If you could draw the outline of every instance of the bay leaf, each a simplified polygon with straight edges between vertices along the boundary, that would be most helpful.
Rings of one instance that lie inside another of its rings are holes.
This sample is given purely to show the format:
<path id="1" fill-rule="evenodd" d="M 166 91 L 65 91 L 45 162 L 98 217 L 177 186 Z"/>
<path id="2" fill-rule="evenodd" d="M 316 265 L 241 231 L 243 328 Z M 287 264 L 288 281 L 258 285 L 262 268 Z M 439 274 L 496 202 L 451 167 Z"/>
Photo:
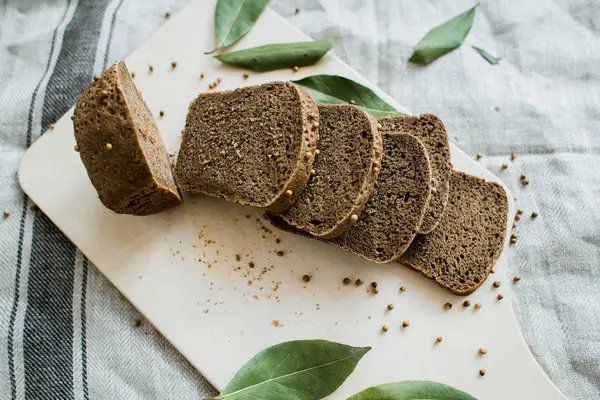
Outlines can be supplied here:
<path id="1" fill-rule="evenodd" d="M 460 14 L 438 26 L 430 30 L 418 43 L 409 61 L 416 64 L 426 65 L 432 62 L 438 58 L 460 47 L 466 37 L 471 29 L 475 16 L 476 6 Z"/>
<path id="2" fill-rule="evenodd" d="M 218 0 L 216 5 L 214 17 L 216 44 L 215 49 L 205 54 L 211 53 L 221 48 L 230 46 L 237 41 L 244 35 L 249 32 L 270 0 Z"/>
<path id="3" fill-rule="evenodd" d="M 313 400 L 321 399 L 335 391 L 352 372 L 362 357 L 369 351 L 371 347 L 354 347 L 324 340 L 298 340 L 278 344 L 262 351 L 255 356 L 242 367 L 216 399 L 238 400 L 245 399 L 278 400 L 282 399 Z"/>
<path id="4" fill-rule="evenodd" d="M 502 58 L 496 57 L 494 56 L 485 50 L 481 48 L 476 46 L 472 46 L 472 48 L 476 50 L 483 58 L 491 64 L 494 65 L 498 64 L 501 59 Z"/>
<path id="5" fill-rule="evenodd" d="M 214 57 L 227 64 L 249 69 L 255 71 L 269 71 L 278 69 L 307 66 L 315 63 L 323 57 L 334 45 L 334 41 L 330 39 L 316 41 L 276 44 L 266 45 L 238 51 L 228 52 Z"/>
<path id="6" fill-rule="evenodd" d="M 313 97 L 316 103 L 321 104 L 343 104 L 352 102 L 365 111 L 377 118 L 393 115 L 403 115 L 382 99 L 370 89 L 354 81 L 344 77 L 335 75 L 314 75 L 298 80 L 292 82 L 308 91 Z"/>
<path id="7" fill-rule="evenodd" d="M 428 381 L 404 381 L 400 382 L 390 383 L 372 387 L 362 391 L 348 398 L 348 400 L 421 400 L 425 399 L 430 400 L 476 400 L 476 398 L 464 392 L 444 384 Z"/>

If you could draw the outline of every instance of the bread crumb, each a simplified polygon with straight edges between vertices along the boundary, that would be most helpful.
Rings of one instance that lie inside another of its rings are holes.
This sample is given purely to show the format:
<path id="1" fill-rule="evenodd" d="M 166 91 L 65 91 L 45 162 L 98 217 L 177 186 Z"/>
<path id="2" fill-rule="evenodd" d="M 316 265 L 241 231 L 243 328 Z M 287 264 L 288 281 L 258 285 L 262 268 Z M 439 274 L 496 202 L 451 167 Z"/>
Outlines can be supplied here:
<path id="1" fill-rule="evenodd" d="M 482 156 L 481 154 L 476 154 L 476 159 L 479 160 L 483 157 Z"/>
<path id="2" fill-rule="evenodd" d="M 49 126 L 49 130 L 53 131 L 55 128 L 55 124 L 50 124 Z"/>
<path id="3" fill-rule="evenodd" d="M 165 19 L 169 19 L 171 15 L 171 12 L 170 11 L 166 11 L 165 15 Z"/>
<path id="4" fill-rule="evenodd" d="M 517 155 L 515 153 L 511 153 L 510 157 L 511 159 L 512 162 L 515 158 L 516 160 Z"/>
<path id="5" fill-rule="evenodd" d="M 155 70 L 154 69 L 153 65 L 150 64 L 148 68 L 149 73 L 151 73 Z"/>
<path id="6" fill-rule="evenodd" d="M 273 320 L 272 323 L 275 327 L 282 327 L 285 325 L 281 323 L 277 320 Z"/>
<path id="7" fill-rule="evenodd" d="M 139 320 L 137 319 L 132 319 L 131 324 L 134 327 L 139 327 L 141 324 Z"/>
<path id="8" fill-rule="evenodd" d="M 131 72 L 131 78 L 134 79 L 136 75 L 135 72 Z"/>

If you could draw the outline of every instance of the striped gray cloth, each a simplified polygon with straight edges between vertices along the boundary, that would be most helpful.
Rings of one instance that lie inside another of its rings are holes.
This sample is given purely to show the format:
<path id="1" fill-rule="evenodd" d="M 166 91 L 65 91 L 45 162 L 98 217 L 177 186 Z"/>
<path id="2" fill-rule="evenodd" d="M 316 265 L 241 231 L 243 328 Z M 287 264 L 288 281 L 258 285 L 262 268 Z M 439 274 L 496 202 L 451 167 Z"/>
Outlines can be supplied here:
<path id="1" fill-rule="evenodd" d="M 337 54 L 412 111 L 437 113 L 445 122 L 452 140 L 469 153 L 483 153 L 482 163 L 502 176 L 516 194 L 518 206 L 526 212 L 517 229 L 520 239 L 510 255 L 510 269 L 524 278 L 513 289 L 514 303 L 525 338 L 539 362 L 561 389 L 572 399 L 600 399 L 600 174 L 600 4 L 595 0 L 497 0 L 483 1 L 466 46 L 425 68 L 406 64 L 413 45 L 431 27 L 471 6 L 473 1 L 325 0 L 272 0 L 271 6 L 314 38 L 335 37 Z M 166 10 L 177 11 L 186 0 L 0 0 L 0 210 L 9 209 L 11 216 L 0 219 L 0 399 L 195 399 L 212 394 L 214 389 L 134 309 L 43 214 L 38 214 L 18 186 L 16 173 L 21 156 L 32 142 L 74 104 L 94 73 L 99 73 L 116 60 L 125 57 L 163 24 Z M 504 58 L 499 66 L 490 66 L 467 45 L 477 44 Z M 519 173 L 525 173 L 531 183 L 526 188 L 519 185 Z M 535 209 L 541 215 L 534 221 L 527 216 Z M 519 156 L 512 163 L 507 155 L 513 150 Z M 502 162 L 509 164 L 508 171 L 498 171 Z"/>

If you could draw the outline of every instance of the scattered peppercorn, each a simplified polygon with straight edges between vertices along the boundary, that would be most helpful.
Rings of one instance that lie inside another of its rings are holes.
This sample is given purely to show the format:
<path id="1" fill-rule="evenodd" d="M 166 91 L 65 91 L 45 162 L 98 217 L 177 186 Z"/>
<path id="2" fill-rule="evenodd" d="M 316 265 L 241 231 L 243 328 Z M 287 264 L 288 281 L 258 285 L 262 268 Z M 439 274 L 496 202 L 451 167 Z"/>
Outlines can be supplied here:
<path id="1" fill-rule="evenodd" d="M 500 107 L 497 106 L 493 109 L 495 109 L 495 111 L 499 112 L 500 111 Z"/>
<path id="2" fill-rule="evenodd" d="M 106 143 L 105 147 L 107 151 L 108 149 L 109 151 L 113 149 L 113 147 L 111 143 Z"/>
<path id="3" fill-rule="evenodd" d="M 501 300 L 505 297 L 501 294 L 498 294 L 497 299 L 499 300 Z"/>
<path id="4" fill-rule="evenodd" d="M 505 163 L 504 162 L 501 166 L 501 170 L 504 170 L 508 168 L 508 165 Z"/>
<path id="5" fill-rule="evenodd" d="M 78 151 L 79 153 L 80 149 L 78 145 L 76 145 L 75 144 L 74 149 L 77 153 Z"/>
<path id="6" fill-rule="evenodd" d="M 343 284 L 345 285 L 349 285 L 351 282 L 350 278 L 347 277 L 343 279 Z"/>
<path id="7" fill-rule="evenodd" d="M 55 128 L 55 124 L 50 124 L 49 126 L 49 130 L 54 130 Z"/>
<path id="8" fill-rule="evenodd" d="M 171 16 L 171 12 L 169 11 L 168 10 L 165 14 L 165 19 L 167 19 Z"/>
<path id="9" fill-rule="evenodd" d="M 282 239 L 276 238 L 275 242 L 278 244 L 282 241 L 280 240 Z"/>
<path id="10" fill-rule="evenodd" d="M 151 73 L 155 70 L 154 69 L 153 65 L 149 65 L 149 73 Z"/>
<path id="11" fill-rule="evenodd" d="M 9 217 L 11 214 L 9 210 L 7 209 L 6 208 L 3 212 L 4 217 Z"/>
<path id="12" fill-rule="evenodd" d="M 165 114 L 164 111 L 161 110 L 159 113 L 160 118 L 163 118 Z"/>
<path id="13" fill-rule="evenodd" d="M 294 66 L 293 69 L 294 72 L 298 72 L 299 71 L 299 67 L 298 66 Z"/>
<path id="14" fill-rule="evenodd" d="M 479 160 L 483 157 L 482 156 L 481 154 L 476 154 L 476 159 Z"/>
<path id="15" fill-rule="evenodd" d="M 494 281 L 493 284 L 493 285 L 495 288 L 499 288 L 501 285 L 502 284 L 498 281 Z"/>
<path id="16" fill-rule="evenodd" d="M 538 215 L 538 213 L 534 211 L 531 213 L 531 218 L 536 218 Z"/>
<path id="17" fill-rule="evenodd" d="M 380 293 L 379 292 L 377 288 L 373 288 L 371 291 L 372 293 L 376 295 L 376 294 Z"/>
<path id="18" fill-rule="evenodd" d="M 511 156 L 511 161 L 515 159 L 516 159 L 517 156 L 516 153 L 511 153 L 510 158 Z"/>
<path id="19" fill-rule="evenodd" d="M 478 354 L 485 355 L 487 352 L 488 351 L 484 348 L 479 348 L 478 352 L 480 353 Z"/>
<path id="20" fill-rule="evenodd" d="M 523 185 L 526 186 L 530 183 L 529 182 L 527 179 L 524 179 L 522 182 Z"/>
<path id="21" fill-rule="evenodd" d="M 364 282 L 360 279 L 358 279 L 355 281 L 355 285 L 357 286 L 361 286 L 363 283 Z"/>
<path id="22" fill-rule="evenodd" d="M 450 303 L 448 302 L 444 304 L 444 308 L 445 310 L 449 310 L 454 306 Z"/>
<path id="23" fill-rule="evenodd" d="M 308 275 L 304 275 L 302 278 L 304 282 L 308 283 L 309 281 L 310 283 L 311 277 Z"/>
<path id="24" fill-rule="evenodd" d="M 278 256 L 282 257 L 285 253 L 282 251 L 277 251 L 276 255 L 277 253 L 277 257 Z"/>
<path id="25" fill-rule="evenodd" d="M 296 8 L 295 11 L 296 15 L 297 14 L 300 12 L 300 8 Z"/>
<path id="26" fill-rule="evenodd" d="M 356 103 L 356 101 L 352 99 L 349 101 L 350 104 L 355 105 Z"/>
<path id="27" fill-rule="evenodd" d="M 135 72 L 131 72 L 131 78 L 135 78 L 136 75 Z"/>
<path id="28" fill-rule="evenodd" d="M 254 268 L 255 267 L 255 263 L 252 261 L 250 262 L 248 263 L 250 264 L 248 264 L 250 268 Z"/>
<path id="29" fill-rule="evenodd" d="M 382 331 L 385 332 L 387 332 L 389 329 L 388 325 L 383 325 L 382 327 Z"/>
<path id="30" fill-rule="evenodd" d="M 387 309 L 390 311 L 393 310 L 394 307 L 393 304 L 392 305 L 391 303 L 387 305 Z"/>
<path id="31" fill-rule="evenodd" d="M 131 323 L 133 327 L 139 327 L 141 324 L 139 320 L 137 319 L 132 319 Z"/>
<path id="32" fill-rule="evenodd" d="M 443 339 L 441 336 L 438 336 L 435 341 L 436 345 L 438 343 L 441 343 Z"/>
<path id="33" fill-rule="evenodd" d="M 513 277 L 513 281 L 516 282 L 520 281 L 521 278 L 517 275 L 516 275 Z"/>
<path id="34" fill-rule="evenodd" d="M 484 376 L 486 374 L 486 370 L 484 369 L 480 369 L 479 371 L 479 375 L 482 376 Z"/>
<path id="35" fill-rule="evenodd" d="M 465 307 L 469 307 L 471 304 L 469 300 L 465 300 L 463 303 L 464 308 Z"/>
<path id="36" fill-rule="evenodd" d="M 406 287 L 402 286 L 401 286 L 399 290 L 401 291 L 399 292 L 405 292 L 406 291 Z"/>
<path id="37" fill-rule="evenodd" d="M 371 282 L 371 286 L 374 288 L 377 288 L 378 285 L 377 282 Z"/>
<path id="38" fill-rule="evenodd" d="M 243 75 L 243 79 L 248 79 L 249 78 L 249 74 L 248 73 L 244 73 Z"/>
<path id="39" fill-rule="evenodd" d="M 526 175 L 524 174 L 520 174 L 520 180 L 525 180 L 526 179 Z"/>
<path id="40" fill-rule="evenodd" d="M 171 64 L 172 69 L 175 69 L 177 66 L 177 62 L 173 61 Z"/>
<path id="41" fill-rule="evenodd" d="M 408 320 L 404 320 L 402 323 L 402 327 L 405 328 L 407 328 L 410 324 L 410 323 Z"/>
<path id="42" fill-rule="evenodd" d="M 478 310 L 479 309 L 483 306 L 482 305 L 481 303 L 477 303 L 474 305 L 474 309 Z"/>
<path id="43" fill-rule="evenodd" d="M 238 261 L 238 263 L 241 259 L 241 258 L 240 254 L 236 254 L 236 261 Z"/>

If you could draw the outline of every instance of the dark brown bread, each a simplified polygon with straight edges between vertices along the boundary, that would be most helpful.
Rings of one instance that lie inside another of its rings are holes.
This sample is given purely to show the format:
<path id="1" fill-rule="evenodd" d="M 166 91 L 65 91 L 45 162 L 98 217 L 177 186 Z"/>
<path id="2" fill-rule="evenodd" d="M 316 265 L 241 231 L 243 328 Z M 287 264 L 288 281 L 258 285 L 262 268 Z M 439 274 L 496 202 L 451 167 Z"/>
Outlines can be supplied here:
<path id="1" fill-rule="evenodd" d="M 119 60 L 100 77 L 96 78 L 77 103 L 73 117 L 75 137 L 82 161 L 102 203 L 108 208 L 119 214 L 145 215 L 154 214 L 181 203 L 181 199 L 175 185 L 167 155 L 157 126 L 151 112 L 139 94 L 124 63 Z"/>
<path id="2" fill-rule="evenodd" d="M 430 159 L 433 177 L 433 189 L 431 199 L 420 229 L 418 233 L 428 233 L 434 230 L 443 214 L 447 203 L 449 189 L 448 184 L 450 173 L 452 167 L 450 157 L 449 143 L 445 127 L 440 119 L 433 115 L 429 114 L 425 114 L 418 117 L 412 116 L 385 117 L 379 120 L 382 126 L 382 132 L 389 131 L 407 133 L 416 137 L 425 145 Z"/>
<path id="3" fill-rule="evenodd" d="M 306 187 L 292 206 L 280 215 L 288 224 L 321 238 L 332 238 L 346 232 L 358 218 L 372 191 L 381 166 L 382 150 L 382 140 L 377 128 L 377 121 L 368 114 L 353 105 L 319 105 L 319 152 L 313 165 L 314 174 L 310 178 Z"/>
<path id="4" fill-rule="evenodd" d="M 450 194 L 446 210 L 437 228 L 429 234 L 417 236 L 405 254 L 401 257 L 400 262 L 435 280 L 440 285 L 459 295 L 468 295 L 478 288 L 485 280 L 500 254 L 503 246 L 507 224 L 508 206 L 506 194 L 502 187 L 495 183 L 487 182 L 480 178 L 452 170 L 450 181 Z"/>
<path id="5" fill-rule="evenodd" d="M 387 263 L 398 259 L 411 243 L 419 228 L 431 193 L 431 171 L 426 150 L 419 140 L 409 134 L 383 134 L 384 153 L 380 175 L 360 218 L 345 234 L 325 241 L 355 254 L 365 259 L 378 263 Z M 297 230 L 278 217 L 269 216 L 275 227 L 294 233 L 307 234 Z"/>
<path id="6" fill-rule="evenodd" d="M 175 168 L 175 178 L 179 188 L 185 191 L 221 198 L 233 202 L 267 209 L 279 213 L 292 205 L 308 181 L 316 150 L 319 114 L 316 105 L 308 93 L 288 82 L 273 82 L 257 86 L 248 87 L 226 92 L 201 94 L 190 106 L 183 135 L 182 143 Z"/>

